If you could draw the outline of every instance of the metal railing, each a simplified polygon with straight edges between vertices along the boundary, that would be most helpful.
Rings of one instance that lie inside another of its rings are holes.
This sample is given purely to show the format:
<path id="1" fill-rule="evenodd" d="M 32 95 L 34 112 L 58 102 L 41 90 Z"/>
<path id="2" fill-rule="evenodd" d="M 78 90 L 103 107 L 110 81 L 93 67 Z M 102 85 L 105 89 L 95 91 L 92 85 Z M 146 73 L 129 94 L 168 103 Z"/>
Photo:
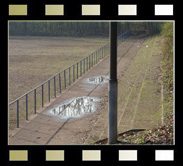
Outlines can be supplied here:
<path id="1" fill-rule="evenodd" d="M 36 114 L 37 109 L 41 107 L 44 107 L 45 102 L 50 102 L 52 98 L 56 98 L 58 93 L 62 94 L 62 90 L 64 90 L 73 83 L 80 77 L 88 71 L 93 67 L 102 59 L 109 53 L 109 43 L 98 49 L 97 50 L 66 69 L 61 71 L 31 90 L 19 97 L 15 100 L 9 103 L 9 108 L 11 107 L 10 106 L 14 105 L 12 109 L 10 109 L 14 112 L 11 118 L 10 113 L 9 111 L 9 123 L 16 123 L 17 128 L 19 128 L 19 123 L 22 118 L 28 120 L 29 116 L 29 114 L 33 113 Z M 118 37 L 118 44 L 119 44 L 123 41 L 129 36 L 130 32 L 129 30 Z M 20 110 L 25 110 L 25 112 L 20 112 Z"/>

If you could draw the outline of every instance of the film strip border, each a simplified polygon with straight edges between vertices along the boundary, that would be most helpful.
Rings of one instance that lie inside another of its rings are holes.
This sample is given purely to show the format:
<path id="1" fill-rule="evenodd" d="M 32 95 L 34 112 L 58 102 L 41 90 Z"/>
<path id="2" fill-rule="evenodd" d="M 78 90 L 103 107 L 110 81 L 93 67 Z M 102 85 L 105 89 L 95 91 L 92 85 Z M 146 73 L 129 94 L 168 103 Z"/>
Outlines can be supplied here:
<path id="1" fill-rule="evenodd" d="M 68 11 L 65 11 L 64 4 L 45 4 L 44 6 L 45 16 L 63 16 Z M 118 7 L 118 16 L 136 16 L 138 15 L 137 10 L 138 5 L 136 4 L 119 4 Z M 173 9 L 174 5 L 172 4 L 155 4 L 154 7 L 154 15 L 157 16 L 173 16 L 174 11 Z M 29 15 L 28 10 L 29 6 L 26 4 L 10 4 L 9 7 L 9 16 L 25 16 Z M 87 5 L 83 4 L 85 5 L 81 5 L 81 12 L 80 10 L 81 16 L 100 16 L 101 14 L 101 5 L 99 4 L 92 5 L 92 4 Z"/>
<path id="2" fill-rule="evenodd" d="M 112 156 L 111 152 L 107 151 L 97 150 L 80 150 L 77 156 L 79 161 L 91 161 L 89 162 L 96 161 L 101 162 L 104 160 L 106 160 L 110 153 L 111 157 Z M 73 157 L 69 154 L 67 150 L 41 150 L 40 152 L 39 150 L 40 156 L 40 157 L 43 161 L 58 161 L 63 162 L 69 160 L 67 159 L 72 160 Z M 144 156 L 144 152 L 143 154 L 140 150 L 113 150 L 113 155 L 116 154 L 115 156 L 115 160 L 112 160 L 115 162 L 120 161 L 118 162 L 129 161 L 135 161 L 137 162 L 142 159 L 142 156 Z M 173 162 L 174 160 L 174 150 L 153 150 L 152 149 L 151 154 L 149 150 L 149 155 L 151 158 L 150 162 L 166 161 Z M 33 159 L 34 156 L 31 150 L 9 150 L 9 161 L 14 162 L 20 161 L 29 162 L 29 160 Z"/>
<path id="3" fill-rule="evenodd" d="M 103 3 L 99 1 L 95 1 L 92 3 L 85 3 L 69 2 L 63 1 L 45 2 L 39 3 L 41 2 L 27 1 L 28 2 L 22 1 L 10 1 L 6 12 L 9 19 L 34 18 L 43 19 L 47 18 L 52 19 L 56 18 L 59 19 L 96 19 L 123 19 L 126 17 L 134 19 L 139 19 L 143 18 L 150 19 L 159 19 L 162 17 L 172 19 L 175 15 L 175 3 L 172 1 L 167 1 L 170 3 L 164 2 L 151 3 L 153 2 L 141 2 L 135 1 L 128 3 L 122 2 L 116 3 L 118 2 L 111 3 L 107 2 Z"/>
<path id="4" fill-rule="evenodd" d="M 96 148 L 86 146 L 60 147 L 44 147 L 32 146 L 27 148 L 26 146 L 9 146 L 4 149 L 0 149 L 4 151 L 0 155 L 0 164 L 2 159 L 8 161 L 8 165 L 16 165 L 15 163 L 16 161 L 20 165 L 19 161 L 23 162 L 24 166 L 29 164 L 25 163 L 43 163 L 51 161 L 59 161 L 62 163 L 74 163 L 82 165 L 82 160 L 85 164 L 87 161 L 92 162 L 114 162 L 113 166 L 114 165 L 119 165 L 124 162 L 129 162 L 128 164 L 129 166 L 132 161 L 132 165 L 139 165 L 133 162 L 142 163 L 151 163 L 158 165 L 162 165 L 162 162 L 173 166 L 178 162 L 177 153 L 178 146 L 160 146 L 162 147 L 152 146 L 141 147 L 127 146 L 130 147 L 124 150 L 124 146 L 110 146 L 106 147 L 94 146 Z M 154 4 L 146 2 L 144 3 L 133 3 L 129 4 L 127 3 L 123 4 L 123 3 L 107 5 L 99 3 L 87 4 L 79 4 L 75 3 L 75 4 L 64 2 L 65 3 L 58 2 L 53 4 L 50 0 L 50 3 L 36 2 L 30 0 L 27 4 L 26 1 L 10 1 L 13 3 L 8 3 L 7 10 L 5 14 L 8 16 L 8 19 L 24 19 L 28 18 L 35 19 L 39 18 L 60 19 L 74 18 L 76 19 L 84 19 L 86 18 L 95 20 L 100 19 L 122 19 L 127 17 L 131 19 L 139 19 L 143 18 L 148 19 L 162 19 L 158 16 L 163 16 L 163 18 L 174 19 L 175 13 L 175 4 L 171 2 L 167 4 L 158 2 Z M 70 4 L 74 7 L 69 8 Z M 107 12 L 110 8 L 111 12 Z M 183 151 L 179 151 L 181 154 Z M 143 14 L 147 13 L 147 15 Z"/>

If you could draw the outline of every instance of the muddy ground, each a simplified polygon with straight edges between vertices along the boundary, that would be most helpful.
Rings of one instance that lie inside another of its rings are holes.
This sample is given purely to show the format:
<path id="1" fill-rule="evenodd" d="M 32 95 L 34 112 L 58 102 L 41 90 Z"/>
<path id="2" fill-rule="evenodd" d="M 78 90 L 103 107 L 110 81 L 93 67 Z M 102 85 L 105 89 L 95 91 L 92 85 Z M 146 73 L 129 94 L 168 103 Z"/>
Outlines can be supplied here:
<path id="1" fill-rule="evenodd" d="M 52 76 L 62 70 L 82 59 L 82 58 L 87 56 L 108 42 L 108 38 L 80 38 L 58 37 L 32 37 L 29 36 L 25 37 L 10 37 L 9 42 L 9 86 L 9 102 L 14 100 L 28 91 L 45 81 Z"/>

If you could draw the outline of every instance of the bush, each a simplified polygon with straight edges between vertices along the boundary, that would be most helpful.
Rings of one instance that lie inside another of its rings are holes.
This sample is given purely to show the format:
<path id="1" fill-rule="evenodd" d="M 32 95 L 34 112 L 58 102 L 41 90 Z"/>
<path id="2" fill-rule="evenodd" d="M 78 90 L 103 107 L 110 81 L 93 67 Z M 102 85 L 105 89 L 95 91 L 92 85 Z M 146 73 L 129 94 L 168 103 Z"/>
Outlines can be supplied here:
<path id="1" fill-rule="evenodd" d="M 162 46 L 163 62 L 163 81 L 164 87 L 167 92 L 172 93 L 173 89 L 173 23 L 167 22 L 169 23 L 164 23 L 162 26 L 162 33 L 161 31 L 163 38 Z"/>
<path id="2" fill-rule="evenodd" d="M 165 112 L 168 113 L 172 113 L 173 107 L 173 23 L 167 22 L 162 25 L 162 29 L 161 31 L 163 39 L 162 42 L 162 53 L 163 57 L 162 62 L 163 81 L 164 91 L 164 100 Z"/>

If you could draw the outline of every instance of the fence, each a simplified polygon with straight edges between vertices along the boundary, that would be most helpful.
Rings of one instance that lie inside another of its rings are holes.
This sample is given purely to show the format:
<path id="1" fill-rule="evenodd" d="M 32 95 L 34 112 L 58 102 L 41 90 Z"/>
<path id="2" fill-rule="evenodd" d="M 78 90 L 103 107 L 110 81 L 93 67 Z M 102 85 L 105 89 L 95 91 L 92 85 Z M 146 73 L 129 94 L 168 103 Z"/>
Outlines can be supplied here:
<path id="1" fill-rule="evenodd" d="M 50 102 L 52 98 L 56 98 L 58 93 L 62 94 L 62 90 L 64 90 L 73 83 L 80 77 L 88 71 L 94 66 L 109 53 L 109 43 L 108 43 L 94 52 L 89 55 L 73 65 L 58 73 L 44 82 L 33 89 L 29 91 L 10 103 L 9 104 L 9 127 L 12 128 L 16 125 L 18 129 L 20 120 L 28 120 L 29 116 L 29 114 L 34 113 L 35 115 L 38 108 L 44 107 L 45 102 Z M 118 45 L 128 37 L 131 31 L 127 31 L 118 37 Z"/>

